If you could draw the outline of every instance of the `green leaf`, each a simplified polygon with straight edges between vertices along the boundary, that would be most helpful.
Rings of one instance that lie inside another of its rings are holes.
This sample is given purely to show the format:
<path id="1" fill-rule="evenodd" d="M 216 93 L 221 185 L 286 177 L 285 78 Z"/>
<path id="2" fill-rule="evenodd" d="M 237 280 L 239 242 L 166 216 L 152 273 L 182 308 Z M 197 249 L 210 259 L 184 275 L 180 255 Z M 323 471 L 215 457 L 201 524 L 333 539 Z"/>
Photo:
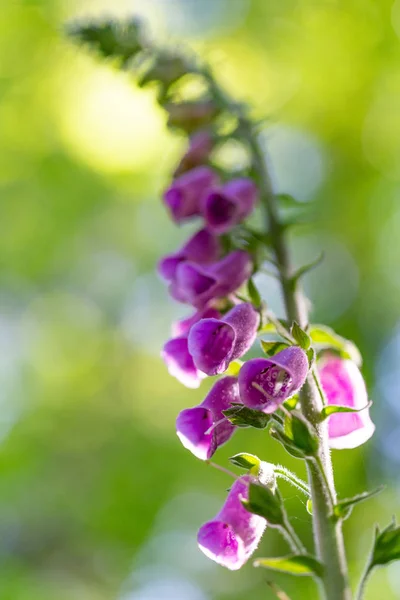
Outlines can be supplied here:
<path id="1" fill-rule="evenodd" d="M 253 427 L 259 429 L 263 429 L 267 426 L 271 419 L 271 416 L 260 411 L 256 411 L 238 403 L 234 403 L 226 410 L 222 411 L 223 413 L 232 424 L 241 427 Z"/>
<path id="2" fill-rule="evenodd" d="M 308 357 L 309 368 L 311 369 L 315 360 L 316 354 L 315 349 L 311 347 L 306 351 L 307 359 Z"/>
<path id="3" fill-rule="evenodd" d="M 274 558 L 262 558 L 258 559 L 253 563 L 255 567 L 261 567 L 298 576 L 315 576 L 319 578 L 323 577 L 324 568 L 322 564 L 315 558 L 309 555 L 302 555 L 289 555 L 284 557 Z"/>
<path id="4" fill-rule="evenodd" d="M 299 325 L 296 321 L 294 321 L 291 330 L 291 334 L 300 347 L 305 350 L 309 349 L 311 344 L 311 340 L 309 336 Z"/>
<path id="5" fill-rule="evenodd" d="M 314 428 L 305 418 L 301 413 L 293 412 L 285 417 L 284 428 L 284 432 L 296 449 L 302 452 L 306 456 L 315 456 L 319 447 L 319 441 L 318 436 Z"/>
<path id="6" fill-rule="evenodd" d="M 316 259 L 298 269 L 291 279 L 293 289 L 294 288 L 295 288 L 297 283 L 301 277 L 305 275 L 305 274 L 319 266 L 323 260 L 324 256 L 324 253 L 321 253 Z"/>
<path id="7" fill-rule="evenodd" d="M 285 522 L 285 514 L 282 499 L 278 490 L 274 491 L 267 486 L 257 483 L 249 483 L 249 495 L 248 500 L 242 500 L 243 506 L 250 512 L 256 514 L 265 518 L 269 524 L 274 525 L 284 526 Z"/>
<path id="8" fill-rule="evenodd" d="M 350 359 L 359 366 L 362 364 L 362 360 L 360 352 L 354 343 L 338 335 L 335 331 L 328 327 L 323 325 L 311 325 L 309 329 L 309 334 L 313 342 L 317 347 L 320 350 L 330 349 L 335 350 L 344 358 Z"/>
<path id="9" fill-rule="evenodd" d="M 357 409 L 345 406 L 337 405 L 329 405 L 322 408 L 320 415 L 321 422 L 333 414 L 338 413 L 355 413 L 360 412 L 368 408 L 373 404 L 370 402 L 362 408 Z"/>
<path id="10" fill-rule="evenodd" d="M 367 500 L 373 497 L 382 492 L 385 486 L 381 486 L 376 489 L 372 491 L 367 491 L 350 498 L 344 499 L 339 501 L 334 507 L 333 511 L 334 515 L 338 518 L 344 519 L 349 516 L 354 505 Z"/>
<path id="11" fill-rule="evenodd" d="M 229 458 L 230 462 L 236 466 L 249 470 L 255 467 L 259 470 L 261 461 L 257 456 L 251 454 L 245 453 L 239 453 Z"/>
<path id="12" fill-rule="evenodd" d="M 382 531 L 377 530 L 374 545 L 373 554 L 372 552 L 371 569 L 375 566 L 387 564 L 395 560 L 400 559 L 400 527 L 396 525 L 396 521 L 394 520 L 387 528 Z"/>
<path id="13" fill-rule="evenodd" d="M 255 307 L 260 307 L 262 302 L 261 296 L 255 284 L 254 283 L 253 278 L 249 278 L 247 285 L 248 293 L 250 299 L 252 303 Z"/>
<path id="14" fill-rule="evenodd" d="M 120 22 L 108 21 L 96 23 L 76 24 L 72 25 L 67 28 L 67 33 L 72 37 L 83 43 L 87 44 L 103 56 L 106 57 L 119 57 L 125 63 L 143 49 L 140 39 L 140 25 L 137 20 L 133 19 L 128 21 Z"/>
<path id="15" fill-rule="evenodd" d="M 273 424 L 275 425 L 270 429 L 270 435 L 275 439 L 281 443 L 290 455 L 296 458 L 304 459 L 305 457 L 304 453 L 295 447 L 292 441 L 289 437 L 285 435 L 283 427 L 277 424 Z"/>
<path id="16" fill-rule="evenodd" d="M 275 341 L 270 341 L 260 340 L 261 347 L 265 354 L 269 357 L 273 356 L 279 352 L 289 347 L 289 344 L 283 342 Z"/>

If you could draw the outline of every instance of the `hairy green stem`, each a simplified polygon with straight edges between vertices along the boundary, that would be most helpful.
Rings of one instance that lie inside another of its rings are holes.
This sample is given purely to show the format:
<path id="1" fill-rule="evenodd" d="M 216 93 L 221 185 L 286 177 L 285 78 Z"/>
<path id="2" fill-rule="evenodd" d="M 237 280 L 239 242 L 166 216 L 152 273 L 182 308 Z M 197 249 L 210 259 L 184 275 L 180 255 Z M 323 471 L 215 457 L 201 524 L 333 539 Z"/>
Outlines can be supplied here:
<path id="1" fill-rule="evenodd" d="M 365 586 L 369 575 L 372 569 L 371 568 L 371 560 L 369 559 L 365 568 L 362 575 L 357 591 L 356 596 L 356 600 L 362 600 L 362 599 L 364 595 Z"/>
<path id="2" fill-rule="evenodd" d="M 351 594 L 348 582 L 347 566 L 341 525 L 340 521 L 334 521 L 332 517 L 332 504 L 336 499 L 331 460 L 329 450 L 326 424 L 319 421 L 319 414 L 323 405 L 320 393 L 313 374 L 310 374 L 300 393 L 300 403 L 303 414 L 316 429 L 320 443 L 318 462 L 308 461 L 307 466 L 313 506 L 313 528 L 316 551 L 319 558 L 325 565 L 325 574 L 321 582 L 324 597 L 328 600 L 350 600 Z M 243 120 L 242 124 L 253 156 L 254 166 L 258 176 L 262 199 L 268 222 L 268 231 L 275 254 L 280 277 L 287 316 L 290 321 L 296 320 L 303 328 L 308 325 L 307 304 L 298 284 L 294 279 L 283 227 L 280 222 L 277 205 L 265 161 L 264 154 L 250 123 Z"/>
<path id="3" fill-rule="evenodd" d="M 302 543 L 288 519 L 285 516 L 285 522 L 283 526 L 279 527 L 281 533 L 288 543 L 292 551 L 296 553 L 305 553 L 306 551 Z"/>
<path id="4" fill-rule="evenodd" d="M 332 518 L 332 502 L 337 501 L 328 442 L 327 425 L 318 418 L 323 405 L 323 393 L 311 371 L 300 393 L 300 402 L 302 413 L 316 429 L 320 444 L 318 461 L 307 461 L 308 476 L 313 507 L 313 529 L 316 554 L 325 566 L 325 574 L 321 581 L 322 595 L 327 600 L 351 600 L 351 594 L 349 586 L 341 522 Z M 261 200 L 267 217 L 267 227 L 265 238 L 272 246 L 282 288 L 287 317 L 291 321 L 296 321 L 303 329 L 308 323 L 308 308 L 306 300 L 294 275 L 285 238 L 285 227 L 280 221 L 277 202 L 272 187 L 263 151 L 253 124 L 247 117 L 242 107 L 234 103 L 219 86 L 209 69 L 203 68 L 201 72 L 209 84 L 210 93 L 221 107 L 236 115 L 238 120 L 238 132 L 247 143 L 252 156 L 253 165 L 261 194 Z"/>
<path id="5" fill-rule="evenodd" d="M 310 496 L 310 490 L 308 486 L 305 482 L 283 466 L 278 465 L 274 467 L 274 472 L 276 476 L 281 478 L 288 482 L 308 497 Z"/>

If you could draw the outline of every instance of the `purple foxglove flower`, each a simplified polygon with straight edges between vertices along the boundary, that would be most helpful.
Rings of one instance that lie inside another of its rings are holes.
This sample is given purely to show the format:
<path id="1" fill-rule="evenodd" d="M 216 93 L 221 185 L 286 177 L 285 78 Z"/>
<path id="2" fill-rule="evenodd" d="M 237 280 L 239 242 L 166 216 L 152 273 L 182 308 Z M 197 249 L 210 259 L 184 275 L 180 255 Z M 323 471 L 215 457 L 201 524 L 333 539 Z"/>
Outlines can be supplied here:
<path id="1" fill-rule="evenodd" d="M 239 373 L 239 384 L 241 400 L 248 407 L 268 413 L 274 412 L 285 400 L 293 395 L 301 388 L 305 381 L 309 367 L 307 356 L 301 348 L 293 346 L 283 350 L 270 358 L 258 358 L 252 359 L 245 363 Z"/>
<path id="2" fill-rule="evenodd" d="M 240 357 L 251 348 L 256 336 L 260 320 L 259 314 L 250 303 L 243 303 L 234 307 L 220 320 L 213 318 L 204 318 L 193 325 L 188 336 L 188 345 L 189 351 L 197 368 L 208 375 L 215 375 L 223 373 L 228 367 L 230 362 Z"/>
<path id="3" fill-rule="evenodd" d="M 235 291 L 251 276 L 253 265 L 250 255 L 246 252 L 241 250 L 237 250 L 232 252 L 219 261 L 211 265 L 207 266 L 197 265 L 190 261 L 184 262 L 179 265 L 176 272 L 176 279 L 170 287 L 171 294 L 176 300 L 190 304 L 198 308 L 202 308 L 211 300 L 215 298 L 222 298 Z"/>
<path id="4" fill-rule="evenodd" d="M 256 185 L 251 179 L 245 178 L 239 178 L 230 181 L 220 188 L 215 190 L 211 190 L 204 198 L 203 213 L 207 227 L 216 233 L 221 234 L 229 231 L 236 225 L 249 216 L 253 210 L 258 197 L 258 193 Z"/>
<path id="5" fill-rule="evenodd" d="M 174 173 L 174 176 L 177 177 L 189 170 L 204 163 L 209 157 L 213 149 L 214 141 L 211 133 L 207 130 L 196 132 L 190 139 L 189 146 L 187 150 Z"/>
<path id="6" fill-rule="evenodd" d="M 241 503 L 241 499 L 248 499 L 249 484 L 252 478 L 246 474 L 235 481 L 221 510 L 212 521 L 206 522 L 199 530 L 197 539 L 200 550 L 209 558 L 221 565 L 231 570 L 238 570 L 244 565 L 256 549 L 267 525 L 266 520 L 262 517 L 248 512 Z"/>
<path id="7" fill-rule="evenodd" d="M 168 340 L 164 346 L 161 354 L 170 374 L 177 379 L 184 385 L 189 388 L 198 388 L 205 375 L 198 370 L 194 364 L 193 360 L 188 350 L 188 342 L 186 336 L 181 336 Z"/>
<path id="8" fill-rule="evenodd" d="M 366 387 L 361 373 L 353 361 L 342 358 L 332 353 L 326 352 L 322 356 L 317 365 L 323 390 L 324 390 L 329 405 L 341 405 L 359 409 L 368 405 L 368 397 Z M 347 449 L 354 448 L 364 443 L 373 435 L 375 427 L 371 420 L 368 408 L 357 413 L 337 413 L 330 416 L 328 422 L 329 442 L 330 448 L 341 449 Z"/>
<path id="9" fill-rule="evenodd" d="M 232 435 L 236 428 L 224 416 L 222 411 L 227 409 L 233 403 L 240 403 L 238 384 L 236 377 L 224 377 L 216 382 L 202 403 L 198 406 L 181 411 L 177 418 L 176 425 L 177 434 L 184 447 L 188 449 L 198 458 L 202 460 L 207 460 L 214 454 L 218 447 L 225 443 Z"/>
<path id="10" fill-rule="evenodd" d="M 178 265 L 184 261 L 190 261 L 199 264 L 208 264 L 217 260 L 221 254 L 221 245 L 217 236 L 206 229 L 201 229 L 189 239 L 179 251 L 166 256 L 159 262 L 158 269 L 160 275 L 167 281 L 174 281 Z"/>
<path id="11" fill-rule="evenodd" d="M 193 325 L 202 319 L 212 318 L 215 319 L 221 319 L 221 314 L 216 308 L 208 307 L 200 311 L 196 311 L 194 314 L 187 318 L 173 323 L 172 328 L 172 333 L 173 337 L 187 335 Z"/>
<path id="12" fill-rule="evenodd" d="M 200 166 L 185 173 L 173 181 L 171 185 L 166 191 L 164 195 L 164 201 L 171 214 L 174 221 L 179 223 L 193 216 L 201 215 L 201 209 L 204 196 L 218 183 L 218 178 L 215 172 L 210 168 L 206 166 Z"/>

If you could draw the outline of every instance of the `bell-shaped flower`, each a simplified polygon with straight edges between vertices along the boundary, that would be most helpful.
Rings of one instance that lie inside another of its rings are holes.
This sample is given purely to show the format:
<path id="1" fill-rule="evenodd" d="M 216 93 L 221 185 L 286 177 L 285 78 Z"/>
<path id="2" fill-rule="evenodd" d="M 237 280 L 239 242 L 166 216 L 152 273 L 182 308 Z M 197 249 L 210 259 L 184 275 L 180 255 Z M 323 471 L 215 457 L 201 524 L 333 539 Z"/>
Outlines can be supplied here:
<path id="1" fill-rule="evenodd" d="M 246 563 L 258 546 L 267 524 L 264 518 L 247 511 L 241 503 L 241 499 L 248 500 L 249 484 L 252 480 L 251 476 L 245 475 L 236 480 L 229 492 L 226 500 L 221 510 L 214 519 L 204 524 L 199 530 L 197 538 L 199 547 L 206 556 L 221 565 L 231 570 L 238 570 Z"/>
<path id="2" fill-rule="evenodd" d="M 258 198 L 258 191 L 256 185 L 251 179 L 245 178 L 238 178 L 230 181 L 218 189 L 212 190 L 204 197 L 203 212 L 207 228 L 219 234 L 226 233 L 250 215 L 254 208 Z"/>
<path id="3" fill-rule="evenodd" d="M 207 460 L 214 454 L 218 447 L 225 443 L 232 435 L 236 428 L 224 416 L 222 411 L 228 409 L 231 403 L 240 403 L 238 384 L 236 377 L 224 377 L 216 382 L 202 403 L 198 406 L 181 411 L 177 418 L 176 425 L 177 434 L 184 447 L 188 449 L 198 458 L 202 460 Z"/>
<path id="4" fill-rule="evenodd" d="M 247 361 L 239 371 L 239 384 L 241 400 L 247 407 L 268 413 L 272 413 L 287 399 L 293 395 L 301 388 L 305 381 L 309 367 L 307 356 L 303 350 L 296 346 L 291 346 L 269 358 L 257 358 Z"/>
<path id="5" fill-rule="evenodd" d="M 193 216 L 201 215 L 203 200 L 205 196 L 218 182 L 218 177 L 212 169 L 206 166 L 199 166 L 187 172 L 175 179 L 171 185 L 164 194 L 164 201 L 171 214 L 172 218 L 176 223 L 180 223 Z"/>
<path id="6" fill-rule="evenodd" d="M 317 366 L 322 387 L 329 405 L 340 405 L 361 410 L 368 405 L 368 397 L 366 387 L 361 373 L 354 362 L 329 352 L 325 352 L 319 360 Z M 330 416 L 328 422 L 329 444 L 331 448 L 340 449 L 348 449 L 356 447 L 364 443 L 373 435 L 375 427 L 370 417 L 369 408 L 359 412 L 351 413 L 337 413 Z"/>
<path id="7" fill-rule="evenodd" d="M 212 307 L 206 307 L 205 309 L 197 311 L 190 316 L 184 319 L 177 321 L 172 324 L 172 334 L 174 337 L 188 335 L 191 328 L 195 324 L 202 319 L 206 319 L 210 318 L 215 319 L 221 319 L 221 313 L 216 309 Z"/>
<path id="8" fill-rule="evenodd" d="M 174 173 L 174 176 L 177 177 L 181 175 L 185 172 L 193 168 L 202 164 L 207 161 L 214 147 L 214 140 L 212 134 L 207 130 L 202 130 L 193 134 L 189 142 L 189 146 Z"/>
<path id="9" fill-rule="evenodd" d="M 215 375 L 223 373 L 228 367 L 230 362 L 240 357 L 250 349 L 256 337 L 260 319 L 259 314 L 250 303 L 242 303 L 231 309 L 222 319 L 208 318 L 203 318 L 193 325 L 188 336 L 188 345 L 189 351 L 197 368 L 208 375 Z"/>
<path id="10" fill-rule="evenodd" d="M 188 343 L 187 336 L 181 336 L 168 340 L 164 346 L 161 354 L 170 374 L 188 388 L 198 388 L 205 374 L 198 370 L 194 364 L 193 359 L 188 350 Z"/>
<path id="11" fill-rule="evenodd" d="M 199 264 L 207 264 L 215 262 L 220 256 L 222 251 L 221 244 L 217 236 L 206 229 L 201 229 L 196 233 L 185 243 L 181 249 L 174 253 L 167 255 L 161 259 L 158 265 L 158 272 L 166 281 L 174 281 L 178 265 L 185 261 L 190 261 Z"/>
<path id="12" fill-rule="evenodd" d="M 209 301 L 216 298 L 222 298 L 236 291 L 251 276 L 253 265 L 251 257 L 247 252 L 241 250 L 237 250 L 230 253 L 216 263 L 209 265 L 198 265 L 190 261 L 184 262 L 178 265 L 176 272 L 176 278 L 170 287 L 170 292 L 173 298 L 181 302 L 190 304 L 200 309 L 206 306 Z"/>

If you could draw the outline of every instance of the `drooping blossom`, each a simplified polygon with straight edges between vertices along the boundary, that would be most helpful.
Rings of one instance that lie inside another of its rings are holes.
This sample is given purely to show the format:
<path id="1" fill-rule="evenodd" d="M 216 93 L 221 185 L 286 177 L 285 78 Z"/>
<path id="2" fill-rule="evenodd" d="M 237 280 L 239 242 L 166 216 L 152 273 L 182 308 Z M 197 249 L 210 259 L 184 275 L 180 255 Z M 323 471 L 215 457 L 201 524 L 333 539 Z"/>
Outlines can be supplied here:
<path id="1" fill-rule="evenodd" d="M 183 174 L 174 180 L 171 185 L 164 194 L 164 201 L 170 212 L 171 216 L 176 223 L 180 223 L 191 217 L 201 214 L 204 196 L 214 187 L 218 184 L 218 176 L 210 167 L 204 166 L 199 166 Z"/>
<path id="2" fill-rule="evenodd" d="M 305 381 L 309 366 L 307 357 L 304 351 L 296 345 L 283 350 L 270 358 L 257 358 L 247 361 L 242 367 L 239 373 L 239 384 L 241 400 L 248 407 L 268 413 L 274 412 L 285 400 L 293 395 L 301 388 Z"/>
<path id="3" fill-rule="evenodd" d="M 202 403 L 198 406 L 181 411 L 177 418 L 176 425 L 177 434 L 184 447 L 190 450 L 198 459 L 207 460 L 214 454 L 218 447 L 225 443 L 232 435 L 236 428 L 224 416 L 222 411 L 227 409 L 233 403 L 240 403 L 238 384 L 236 377 L 224 377 L 216 382 Z"/>
<path id="4" fill-rule="evenodd" d="M 207 319 L 209 318 L 218 319 L 222 318 L 220 312 L 216 309 L 212 307 L 206 307 L 205 309 L 194 312 L 193 314 L 186 318 L 173 323 L 172 326 L 172 334 L 174 337 L 179 336 L 188 335 L 191 328 L 195 324 L 202 319 Z"/>
<path id="5" fill-rule="evenodd" d="M 190 139 L 188 148 L 175 171 L 173 176 L 177 177 L 183 174 L 183 173 L 200 165 L 207 161 L 213 149 L 214 143 L 213 137 L 209 130 L 203 130 L 195 133 L 193 135 Z"/>
<path id="6" fill-rule="evenodd" d="M 170 292 L 173 298 L 181 302 L 188 303 L 198 308 L 202 308 L 212 299 L 224 297 L 236 291 L 251 276 L 253 265 L 251 257 L 248 253 L 242 250 L 237 250 L 228 254 L 222 259 L 211 265 L 198 265 L 190 261 L 184 262 L 178 265 L 176 272 L 176 278 L 170 287 Z"/>
<path id="7" fill-rule="evenodd" d="M 188 343 L 187 336 L 184 335 L 170 339 L 165 344 L 161 353 L 163 359 L 168 369 L 168 372 L 185 386 L 193 389 L 199 387 L 202 380 L 205 376 L 205 374 L 198 370 L 194 364 L 193 359 L 188 350 Z"/>
<path id="8" fill-rule="evenodd" d="M 228 367 L 230 362 L 240 357 L 250 349 L 256 337 L 260 319 L 259 314 L 250 303 L 242 303 L 231 309 L 222 319 L 208 318 L 201 319 L 191 328 L 188 338 L 188 345 L 189 351 L 197 368 L 208 375 L 215 375 L 223 373 Z"/>
<path id="9" fill-rule="evenodd" d="M 254 182 L 248 178 L 237 178 L 228 182 L 220 188 L 211 191 L 204 197 L 203 213 L 207 227 L 216 233 L 221 234 L 230 231 L 233 227 L 241 222 L 250 215 L 254 208 L 258 197 L 258 191 Z"/>
<path id="10" fill-rule="evenodd" d="M 158 265 L 159 274 L 167 281 L 173 281 L 176 276 L 176 272 L 178 265 L 185 261 L 190 261 L 199 264 L 209 264 L 216 261 L 221 256 L 221 244 L 217 236 L 206 229 L 201 229 L 196 233 L 185 243 L 181 249 L 174 253 L 167 255 L 161 259 Z"/>
<path id="11" fill-rule="evenodd" d="M 238 570 L 244 565 L 256 549 L 267 525 L 266 520 L 262 517 L 248 512 L 241 503 L 241 499 L 248 500 L 249 486 L 252 478 L 246 474 L 235 481 L 221 510 L 214 519 L 204 524 L 199 530 L 197 538 L 199 547 L 206 556 L 221 565 L 231 570 Z"/>
<path id="12" fill-rule="evenodd" d="M 330 352 L 324 352 L 317 365 L 322 387 L 326 396 L 328 404 L 346 406 L 351 408 L 360 409 L 368 405 L 368 397 L 366 387 L 361 373 L 353 361 L 341 357 Z M 356 413 L 337 413 L 330 416 L 328 422 L 329 442 L 330 448 L 341 449 L 348 449 L 356 447 L 366 442 L 374 434 L 375 426 L 371 420 L 368 407 L 366 409 Z"/>

